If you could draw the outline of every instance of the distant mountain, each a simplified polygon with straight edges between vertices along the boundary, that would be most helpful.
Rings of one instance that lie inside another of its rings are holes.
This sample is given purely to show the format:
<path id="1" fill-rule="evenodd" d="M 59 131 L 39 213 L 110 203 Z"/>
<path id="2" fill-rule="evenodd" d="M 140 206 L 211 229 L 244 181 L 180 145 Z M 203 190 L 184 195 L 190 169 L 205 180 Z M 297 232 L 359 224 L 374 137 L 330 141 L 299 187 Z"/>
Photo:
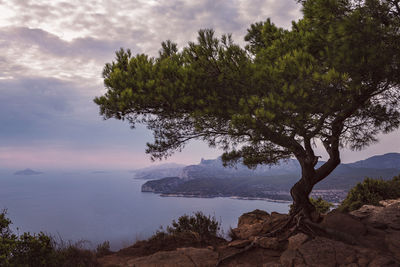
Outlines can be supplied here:
<path id="1" fill-rule="evenodd" d="M 367 159 L 348 164 L 345 164 L 352 167 L 363 168 L 387 169 L 391 168 L 396 169 L 400 169 L 400 153 L 386 153 L 388 154 L 374 156 Z"/>
<path id="2" fill-rule="evenodd" d="M 254 198 L 290 199 L 289 191 L 295 182 L 299 179 L 301 170 L 297 160 L 291 159 L 285 161 L 281 161 L 278 165 L 270 166 L 261 165 L 252 171 L 242 164 L 238 164 L 236 167 L 224 168 L 221 159 L 220 158 L 213 160 L 201 160 L 200 164 L 187 166 L 183 168 L 179 175 L 170 175 L 166 178 L 145 183 L 142 188 L 142 192 L 152 192 L 166 194 L 195 196 L 204 197 L 227 196 L 249 197 Z M 358 182 L 362 181 L 367 177 L 389 179 L 396 175 L 400 174 L 400 153 L 390 153 L 383 155 L 375 156 L 362 161 L 358 161 L 353 163 L 339 165 L 328 177 L 316 185 L 315 190 L 331 201 L 339 201 L 344 197 L 346 192 Z M 324 162 L 318 162 L 319 166 Z"/>
<path id="3" fill-rule="evenodd" d="M 277 165 L 260 165 L 255 169 L 250 169 L 246 166 L 240 163 L 233 167 L 224 167 L 221 159 L 220 157 L 213 160 L 207 160 L 201 159 L 200 164 L 196 165 L 191 165 L 184 167 L 179 177 L 185 180 L 190 180 L 198 178 L 210 177 L 217 178 L 240 177 L 249 176 L 272 175 L 281 175 L 299 173 L 300 171 L 300 166 L 297 160 L 293 159 L 283 160 Z"/>
<path id="4" fill-rule="evenodd" d="M 179 176 L 185 166 L 185 165 L 173 163 L 165 163 L 167 164 L 162 164 L 145 168 L 134 170 L 130 172 L 134 174 L 134 179 L 140 179 L 151 180 L 174 176 Z"/>
<path id="5" fill-rule="evenodd" d="M 23 170 L 17 171 L 13 174 L 16 175 L 28 175 L 26 176 L 33 175 L 39 175 L 43 173 L 41 172 L 35 171 L 31 169 L 28 168 Z"/>

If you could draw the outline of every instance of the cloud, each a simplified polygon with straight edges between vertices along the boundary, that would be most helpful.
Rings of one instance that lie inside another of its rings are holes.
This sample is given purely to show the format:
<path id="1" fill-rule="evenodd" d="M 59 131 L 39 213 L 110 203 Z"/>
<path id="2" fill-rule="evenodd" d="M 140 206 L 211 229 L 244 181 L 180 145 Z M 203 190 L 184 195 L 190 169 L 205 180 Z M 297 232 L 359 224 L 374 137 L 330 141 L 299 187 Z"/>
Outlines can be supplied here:
<path id="1" fill-rule="evenodd" d="M 23 27 L 7 27 L 5 28 L 0 28 L 0 46 L 3 52 L 3 62 L 0 66 L 4 77 L 17 77 L 21 75 L 27 76 L 28 75 L 32 76 L 60 78 L 69 80 L 84 79 L 97 80 L 96 83 L 100 83 L 101 71 L 104 63 L 112 60 L 115 51 L 121 47 L 125 46 L 123 41 L 107 40 L 101 40 L 90 37 L 78 38 L 71 41 L 65 41 L 57 36 L 40 29 L 34 29 Z"/>
<path id="2" fill-rule="evenodd" d="M 34 1 L 18 1 L 13 3 L 5 2 L 1 4 L 8 12 L 14 14 L 12 19 L 5 20 L 0 24 L 32 28 L 38 28 L 69 41 L 75 39 L 89 36 L 96 39 L 125 40 L 137 45 L 147 53 L 155 53 L 159 49 L 153 50 L 154 41 L 157 46 L 161 41 L 171 38 L 186 42 L 192 39 L 194 33 L 201 28 L 213 28 L 222 33 L 228 33 L 241 34 L 237 38 L 242 39 L 245 29 L 253 22 L 271 17 L 283 26 L 290 26 L 290 21 L 300 17 L 299 6 L 294 0 L 255 0 L 250 2 L 245 0 L 234 0 L 230 1 L 218 0 L 119 0 L 98 1 L 94 0 L 88 1 L 61 1 L 38 0 Z"/>
<path id="3" fill-rule="evenodd" d="M 55 166 L 56 160 L 68 162 L 67 166 L 93 164 L 97 160 L 105 166 L 117 166 L 119 160 L 128 167 L 129 161 L 146 162 L 150 163 L 148 156 L 144 154 L 145 143 L 152 140 L 151 133 L 144 127 L 139 127 L 132 132 L 127 124 L 114 120 L 102 121 L 98 113 L 98 108 L 91 100 L 104 92 L 101 76 L 102 69 L 105 63 L 113 60 L 115 51 L 122 47 L 131 49 L 133 53 L 145 53 L 156 57 L 162 41 L 169 39 L 177 43 L 181 47 L 196 39 L 198 29 L 213 28 L 217 34 L 232 33 L 235 41 L 244 46 L 243 38 L 250 24 L 271 17 L 273 22 L 282 27 L 290 27 L 291 21 L 300 18 L 300 6 L 293 0 L 227 0 L 96 0 L 80 1 L 76 0 L 60 1 L 46 0 L 0 1 L 0 98 L 0 163 L 17 164 L 18 158 L 35 161 L 39 164 Z M 200 142 L 192 142 L 184 151 L 173 156 L 170 161 L 183 162 L 187 164 L 197 162 L 200 157 L 216 157 L 221 151 L 210 149 Z M 400 135 L 398 131 L 383 140 L 381 147 L 360 154 L 344 153 L 344 157 L 347 161 L 373 154 L 373 151 L 400 151 L 384 140 L 392 140 Z"/>
<path id="4" fill-rule="evenodd" d="M 111 53 L 124 43 L 120 41 L 110 40 L 101 40 L 90 37 L 78 38 L 71 41 L 66 41 L 55 35 L 40 29 L 33 29 L 25 27 L 9 27 L 0 29 L 0 38 L 4 40 L 8 40 L 14 44 L 20 43 L 28 47 L 37 47 L 42 53 L 51 54 L 52 56 L 69 58 L 73 57 L 90 58 L 97 60 L 102 60 L 105 58 L 109 58 L 106 53 Z"/>
<path id="5" fill-rule="evenodd" d="M 214 28 L 218 34 L 232 33 L 236 41 L 243 44 L 243 38 L 250 23 L 272 16 L 279 22 L 290 21 L 290 16 L 294 17 L 299 16 L 299 7 L 293 0 L 281 1 L 276 0 L 256 1 L 235 0 L 231 1 L 213 0 L 194 1 L 184 0 L 152 0 L 142 1 L 138 0 L 104 1 L 59 1 L 38 0 L 34 1 L 18 1 L 14 2 L 4 1 L 0 3 L 0 11 L 9 15 L 0 17 L 0 46 L 5 64 L 0 65 L 3 77 L 12 77 L 22 75 L 58 78 L 68 80 L 81 79 L 88 83 L 101 83 L 101 72 L 103 65 L 113 59 L 115 51 L 121 47 L 129 48 L 135 53 L 145 53 L 155 56 L 160 48 L 160 42 L 170 39 L 178 43 L 180 47 L 185 46 L 187 42 L 195 40 L 199 29 Z"/>

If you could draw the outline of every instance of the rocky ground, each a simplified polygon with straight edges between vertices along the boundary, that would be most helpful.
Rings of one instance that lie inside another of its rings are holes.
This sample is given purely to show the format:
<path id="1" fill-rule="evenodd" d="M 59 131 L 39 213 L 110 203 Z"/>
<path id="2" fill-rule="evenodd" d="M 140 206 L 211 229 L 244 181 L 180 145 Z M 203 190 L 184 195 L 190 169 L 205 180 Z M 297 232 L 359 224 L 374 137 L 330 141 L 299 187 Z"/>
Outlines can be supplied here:
<path id="1" fill-rule="evenodd" d="M 265 234 L 278 225 L 284 223 L 288 215 L 274 212 L 270 214 L 264 211 L 257 210 L 242 215 L 239 219 L 237 228 L 233 229 L 233 233 L 236 237 L 234 241 L 221 243 L 217 245 L 205 247 L 190 247 L 178 248 L 167 251 L 162 250 L 148 255 L 142 251 L 138 254 L 135 249 L 127 249 L 99 259 L 102 266 L 229 266 L 365 266 L 373 267 L 392 266 L 400 266 L 400 199 L 381 201 L 381 206 L 365 205 L 361 208 L 348 214 L 335 210 L 324 216 L 322 222 L 318 225 L 324 230 L 324 234 L 316 233 L 312 235 L 300 232 L 288 238 L 270 237 L 265 237 Z"/>

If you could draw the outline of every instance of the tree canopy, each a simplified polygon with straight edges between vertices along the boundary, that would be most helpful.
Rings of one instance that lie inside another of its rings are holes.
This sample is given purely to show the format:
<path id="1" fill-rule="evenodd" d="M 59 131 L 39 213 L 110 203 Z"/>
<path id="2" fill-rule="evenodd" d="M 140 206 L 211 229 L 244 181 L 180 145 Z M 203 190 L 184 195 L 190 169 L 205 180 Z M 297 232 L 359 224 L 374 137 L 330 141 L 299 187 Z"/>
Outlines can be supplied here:
<path id="1" fill-rule="evenodd" d="M 112 118 L 128 120 L 133 128 L 136 123 L 144 123 L 154 134 L 154 142 L 148 145 L 146 152 L 156 159 L 166 157 L 179 150 L 191 139 L 201 139 L 213 147 L 224 149 L 223 160 L 228 163 L 240 160 L 251 168 L 260 164 L 273 164 L 284 158 L 297 157 L 302 167 L 302 177 L 291 191 L 295 203 L 309 215 L 313 210 L 308 201 L 308 195 L 315 184 L 326 177 L 340 162 L 339 148 L 346 146 L 352 149 L 360 149 L 377 141 L 377 134 L 390 132 L 400 126 L 399 104 L 400 98 L 400 8 L 397 0 L 301 0 L 303 18 L 292 24 L 291 30 L 278 27 L 268 19 L 251 25 L 245 38 L 247 45 L 243 48 L 233 42 L 231 35 L 224 35 L 218 39 L 212 29 L 200 30 L 197 40 L 180 49 L 171 41 L 163 42 L 158 57 L 150 57 L 144 54 L 132 55 L 130 50 L 118 50 L 115 61 L 105 65 L 103 73 L 106 94 L 95 99 L 105 119 Z M 316 140 L 321 140 L 329 156 L 329 160 L 319 168 L 315 168 L 318 158 L 314 152 Z"/>

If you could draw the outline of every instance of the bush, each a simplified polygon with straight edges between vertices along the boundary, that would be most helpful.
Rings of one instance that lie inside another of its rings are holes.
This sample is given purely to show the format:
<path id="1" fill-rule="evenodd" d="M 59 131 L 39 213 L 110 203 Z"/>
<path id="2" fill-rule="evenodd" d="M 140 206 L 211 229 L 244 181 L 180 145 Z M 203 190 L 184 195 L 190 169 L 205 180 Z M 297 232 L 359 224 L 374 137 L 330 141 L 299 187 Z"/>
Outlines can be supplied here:
<path id="1" fill-rule="evenodd" d="M 324 214 L 330 211 L 330 210 L 334 205 L 331 203 L 327 201 L 326 201 L 320 197 L 316 198 L 318 199 L 310 198 L 311 205 L 312 203 L 316 209 L 319 213 Z"/>
<path id="2" fill-rule="evenodd" d="M 19 236 L 13 233 L 10 229 L 11 220 L 6 217 L 6 212 L 4 209 L 0 214 L 0 266 L 18 266 L 35 267 L 40 266 L 44 267 L 48 266 L 50 267 L 57 266 L 64 267 L 75 266 L 79 267 L 94 266 L 98 266 L 95 253 L 82 247 L 82 242 L 66 245 L 62 240 L 59 244 L 51 237 L 41 232 L 37 234 L 24 233 Z M 108 243 L 104 242 L 100 247 L 102 252 L 107 248 Z"/>
<path id="3" fill-rule="evenodd" d="M 324 214 L 330 211 L 330 210 L 334 205 L 331 203 L 327 201 L 326 201 L 320 197 L 319 197 L 316 199 L 310 197 L 310 201 L 311 203 L 316 209 L 320 214 Z M 289 213 L 291 213 L 293 208 L 293 204 L 291 204 Z"/>
<path id="4" fill-rule="evenodd" d="M 17 238 L 17 236 L 13 234 L 12 233 L 9 227 L 11 223 L 11 219 L 10 221 L 6 216 L 6 210 L 3 210 L 0 214 L 0 266 L 7 266 L 10 264 L 10 260 L 12 257 L 12 252 L 15 248 L 15 242 Z"/>
<path id="5" fill-rule="evenodd" d="M 178 218 L 178 221 L 173 220 L 172 225 L 167 227 L 167 232 L 170 234 L 176 234 L 186 232 L 191 232 L 198 233 L 202 237 L 218 236 L 220 229 L 220 223 L 213 217 L 207 216 L 199 211 L 194 213 L 194 216 L 190 216 L 186 215 L 186 214 Z"/>
<path id="6" fill-rule="evenodd" d="M 12 224 L 11 220 L 6 217 L 6 210 L 3 210 L 0 214 L 0 266 L 56 266 L 57 256 L 54 247 L 54 243 L 50 237 L 41 232 L 38 234 L 23 233 L 22 235 L 18 236 L 12 233 L 9 226 Z"/>
<path id="7" fill-rule="evenodd" d="M 11 252 L 12 257 L 10 258 L 9 262 L 11 266 L 55 266 L 58 257 L 57 252 L 54 248 L 54 244 L 51 238 L 42 232 L 33 235 L 29 233 L 24 233 L 14 240 L 13 248 Z"/>
<path id="8" fill-rule="evenodd" d="M 189 247 L 198 247 L 217 246 L 226 242 L 226 240 L 221 237 L 222 233 L 220 230 L 220 223 L 213 217 L 207 216 L 200 212 L 196 212 L 190 216 L 185 214 L 177 219 L 179 220 L 173 220 L 171 225 L 163 229 L 161 226 L 151 237 L 146 240 L 138 241 L 130 247 L 120 250 L 117 254 L 126 256 L 139 257 L 150 255 L 160 251 L 170 251 L 178 249 L 176 248 Z"/>
<path id="9" fill-rule="evenodd" d="M 98 245 L 96 249 L 96 256 L 98 256 L 99 257 L 108 255 L 112 253 L 110 249 L 110 246 L 109 241 L 107 241 L 103 242 L 104 243 Z"/>
<path id="10" fill-rule="evenodd" d="M 398 176 L 394 176 L 392 180 L 388 180 L 367 178 L 361 183 L 359 183 L 354 187 L 350 190 L 346 198 L 344 199 L 339 207 L 339 210 L 346 212 L 352 211 L 358 209 L 364 205 L 368 204 L 371 205 L 379 205 L 379 201 L 386 199 L 395 199 L 400 197 L 400 175 Z"/>
<path id="11" fill-rule="evenodd" d="M 57 257 L 57 264 L 53 266 L 70 267 L 68 266 L 85 267 L 92 267 L 99 266 L 96 258 L 96 254 L 92 251 L 84 248 L 83 244 L 86 242 L 81 241 L 73 244 L 69 243 L 66 245 L 63 243 L 59 244 L 56 249 Z"/>

